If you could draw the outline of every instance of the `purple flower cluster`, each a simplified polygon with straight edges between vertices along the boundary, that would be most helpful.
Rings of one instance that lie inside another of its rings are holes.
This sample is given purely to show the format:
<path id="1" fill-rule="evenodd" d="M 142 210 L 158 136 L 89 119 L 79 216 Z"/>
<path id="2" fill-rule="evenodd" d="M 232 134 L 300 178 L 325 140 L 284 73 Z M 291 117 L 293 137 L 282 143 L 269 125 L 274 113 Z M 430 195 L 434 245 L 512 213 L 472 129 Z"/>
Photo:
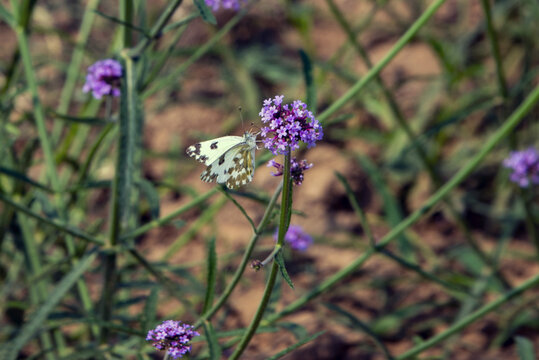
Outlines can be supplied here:
<path id="1" fill-rule="evenodd" d="M 296 158 L 291 158 L 291 164 L 290 171 L 292 179 L 296 185 L 301 185 L 304 179 L 304 171 L 311 168 L 313 165 L 312 163 L 308 164 L 306 160 L 302 160 L 299 162 L 296 161 Z M 278 163 L 273 159 L 269 161 L 267 166 L 270 167 L 272 166 L 276 168 L 276 172 L 271 173 L 272 176 L 283 176 L 284 166 Z"/>
<path id="2" fill-rule="evenodd" d="M 96 62 L 88 68 L 88 72 L 86 78 L 86 82 L 83 87 L 83 92 L 86 93 L 91 91 L 94 98 L 99 99 L 106 95 L 119 96 L 120 94 L 120 80 L 122 76 L 122 66 L 118 61 L 111 59 L 106 59 Z"/>
<path id="3" fill-rule="evenodd" d="M 217 11 L 218 10 L 222 7 L 222 8 L 227 9 L 239 10 L 242 4 L 246 4 L 247 0 L 205 0 L 206 5 L 210 7 L 213 11 Z"/>
<path id="4" fill-rule="evenodd" d="M 152 341 L 152 345 L 157 349 L 162 350 L 167 350 L 169 355 L 174 359 L 180 358 L 187 353 L 191 351 L 191 345 L 188 344 L 191 339 L 195 336 L 200 336 L 200 334 L 194 330 L 193 326 L 181 323 L 180 321 L 166 320 L 154 329 L 149 331 L 146 338 L 147 341 Z"/>
<path id="5" fill-rule="evenodd" d="M 313 239 L 310 235 L 303 231 L 302 227 L 298 225 L 290 225 L 286 234 L 285 235 L 285 241 L 294 249 L 300 251 L 304 251 L 313 243 Z M 274 234 L 275 241 L 277 241 L 278 237 L 278 228 Z"/>
<path id="6" fill-rule="evenodd" d="M 283 95 L 277 96 L 273 99 L 266 99 L 263 104 L 263 107 L 259 114 L 266 125 L 261 130 L 261 136 L 264 137 L 264 146 L 271 151 L 274 155 L 286 153 L 288 146 L 291 150 L 295 150 L 299 148 L 299 141 L 305 142 L 309 148 L 315 146 L 315 142 L 323 137 L 323 130 L 320 124 L 314 117 L 312 112 L 308 111 L 305 104 L 297 99 L 291 104 L 282 104 Z"/>
<path id="7" fill-rule="evenodd" d="M 539 152 L 532 147 L 531 147 L 526 150 L 520 151 L 515 151 L 510 153 L 509 157 L 504 160 L 503 165 L 512 170 L 512 174 L 510 176 L 510 180 L 523 188 L 527 188 L 530 184 L 539 185 Z"/>

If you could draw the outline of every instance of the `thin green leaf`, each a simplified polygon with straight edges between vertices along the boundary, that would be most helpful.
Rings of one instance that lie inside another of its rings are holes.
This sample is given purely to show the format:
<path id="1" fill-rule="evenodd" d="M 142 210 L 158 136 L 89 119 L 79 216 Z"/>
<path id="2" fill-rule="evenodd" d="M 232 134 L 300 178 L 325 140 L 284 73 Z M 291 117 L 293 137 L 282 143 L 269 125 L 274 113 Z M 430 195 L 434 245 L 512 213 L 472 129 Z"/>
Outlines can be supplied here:
<path id="1" fill-rule="evenodd" d="M 0 173 L 2 173 L 14 178 L 19 181 L 21 181 L 43 190 L 47 192 L 51 193 L 54 191 L 48 187 L 47 186 L 36 181 L 31 179 L 24 174 L 12 169 L 10 169 L 0 166 Z"/>
<path id="2" fill-rule="evenodd" d="M 294 350 L 308 343 L 325 333 L 325 331 L 321 331 L 299 341 L 295 344 L 285 349 L 271 357 L 267 359 L 270 360 L 276 360 L 281 358 L 288 354 Z"/>
<path id="3" fill-rule="evenodd" d="M 210 355 L 209 358 L 211 360 L 219 360 L 222 355 L 222 350 L 219 344 L 217 336 L 213 328 L 212 324 L 208 321 L 204 321 L 203 324 Z"/>
<path id="4" fill-rule="evenodd" d="M 147 297 L 143 312 L 142 317 L 141 325 L 143 330 L 149 329 L 156 322 L 157 314 L 157 307 L 159 296 L 158 298 L 159 293 L 157 287 L 153 287 L 151 291 L 149 296 Z"/>
<path id="5" fill-rule="evenodd" d="M 5 5 L 0 4 L 0 18 L 13 27 L 15 24 L 15 20 L 13 16 L 4 6 Z"/>
<path id="6" fill-rule="evenodd" d="M 292 281 L 286 269 L 284 259 L 282 254 L 282 250 L 275 255 L 275 260 L 279 267 L 281 274 L 289 286 L 294 290 L 294 286 Z"/>
<path id="7" fill-rule="evenodd" d="M 530 340 L 524 337 L 518 336 L 516 336 L 515 339 L 517 347 L 517 352 L 520 360 L 532 360 L 536 359 L 536 355 L 533 344 Z"/>
<path id="8" fill-rule="evenodd" d="M 216 239 L 213 237 L 208 241 L 207 250 L 207 273 L 206 290 L 204 304 L 202 314 L 206 313 L 211 307 L 213 303 L 215 286 L 216 281 L 217 263 L 217 258 L 215 246 Z"/>
<path id="9" fill-rule="evenodd" d="M 204 0 L 193 0 L 193 2 L 197 8 L 200 14 L 200 15 L 204 21 L 213 25 L 216 25 L 217 23 L 216 19 L 211 10 L 206 4 Z"/>
<path id="10" fill-rule="evenodd" d="M 100 245 L 104 245 L 104 242 L 85 233 L 80 230 L 56 220 L 46 218 L 34 212 L 23 205 L 13 201 L 0 193 L 0 200 L 9 205 L 13 207 L 17 210 L 22 212 L 38 220 L 66 233 L 84 240 Z"/>
<path id="11" fill-rule="evenodd" d="M 283 328 L 292 333 L 298 341 L 303 338 L 307 337 L 308 333 L 307 329 L 303 326 L 295 323 L 286 322 L 282 322 L 278 324 L 278 326 Z"/>
<path id="12" fill-rule="evenodd" d="M 149 38 L 151 38 L 150 37 L 149 33 L 148 35 L 145 30 L 137 26 L 112 16 L 110 16 L 101 12 L 97 10 L 93 10 L 95 13 L 108 20 L 123 26 L 130 29 L 140 32 L 144 37 Z"/>
<path id="13" fill-rule="evenodd" d="M 232 201 L 235 206 L 239 209 L 249 222 L 254 232 L 256 233 L 256 227 L 253 221 L 249 216 L 243 207 L 229 194 L 227 190 L 223 189 L 223 187 L 220 187 L 221 192 L 231 201 Z"/>
<path id="14" fill-rule="evenodd" d="M 139 188 L 146 198 L 148 202 L 150 209 L 151 219 L 158 219 L 160 215 L 160 207 L 159 196 L 155 188 L 152 183 L 145 179 L 141 178 L 136 182 Z"/>
<path id="15" fill-rule="evenodd" d="M 306 52 L 301 49 L 299 52 L 302 61 L 304 78 L 306 90 L 306 102 L 307 108 L 313 111 L 315 110 L 317 105 L 316 100 L 316 85 L 313 78 L 313 67 L 310 58 Z"/>
<path id="16" fill-rule="evenodd" d="M 15 360 L 21 349 L 43 328 L 43 324 L 49 315 L 67 292 L 83 274 L 92 263 L 96 256 L 96 252 L 92 252 L 80 260 L 67 275 L 63 277 L 61 281 L 57 285 L 49 294 L 49 298 L 35 313 L 28 317 L 29 321 L 23 326 L 17 337 L 0 348 L 0 358 L 7 360 Z"/>
<path id="17" fill-rule="evenodd" d="M 63 120 L 70 122 L 90 125 L 97 126 L 103 126 L 112 122 L 109 120 L 97 117 L 79 117 L 62 114 L 52 111 L 50 113 L 57 118 Z"/>

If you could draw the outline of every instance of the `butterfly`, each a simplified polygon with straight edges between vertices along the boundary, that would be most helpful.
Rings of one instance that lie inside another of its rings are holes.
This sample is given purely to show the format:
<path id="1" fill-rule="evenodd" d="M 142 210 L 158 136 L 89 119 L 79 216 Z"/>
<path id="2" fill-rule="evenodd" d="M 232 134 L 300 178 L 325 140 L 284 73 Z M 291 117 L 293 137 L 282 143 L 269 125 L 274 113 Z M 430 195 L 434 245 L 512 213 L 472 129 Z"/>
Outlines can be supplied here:
<path id="1" fill-rule="evenodd" d="M 186 154 L 207 165 L 206 170 L 200 176 L 201 180 L 208 182 L 216 180 L 217 183 L 224 184 L 230 189 L 235 189 L 252 181 L 254 175 L 255 165 L 255 160 L 256 140 L 257 134 L 247 131 L 241 136 L 225 136 L 205 141 L 189 146 L 186 151 Z"/>

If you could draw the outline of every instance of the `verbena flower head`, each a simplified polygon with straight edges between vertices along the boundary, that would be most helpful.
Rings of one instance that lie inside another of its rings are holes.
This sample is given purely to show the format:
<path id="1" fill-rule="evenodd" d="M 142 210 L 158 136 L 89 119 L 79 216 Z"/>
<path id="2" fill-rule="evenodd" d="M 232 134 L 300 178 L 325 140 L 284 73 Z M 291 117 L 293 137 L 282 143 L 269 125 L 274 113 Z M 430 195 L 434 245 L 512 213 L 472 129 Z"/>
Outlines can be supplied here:
<path id="1" fill-rule="evenodd" d="M 539 184 L 539 152 L 532 147 L 531 147 L 526 150 L 520 151 L 515 151 L 510 153 L 509 157 L 504 160 L 503 165 L 512 170 L 512 174 L 510 176 L 510 180 L 515 183 L 524 188 L 529 187 L 530 183 L 535 185 Z"/>
<path id="2" fill-rule="evenodd" d="M 162 350 L 166 350 L 170 356 L 174 359 L 180 358 L 187 353 L 191 351 L 191 346 L 189 343 L 193 337 L 201 335 L 194 330 L 193 326 L 181 323 L 180 321 L 166 320 L 154 329 L 149 331 L 146 338 L 147 341 L 151 341 L 153 346 L 157 349 Z"/>
<path id="3" fill-rule="evenodd" d="M 225 9 L 239 10 L 242 4 L 246 4 L 247 0 L 205 0 L 206 5 L 210 7 L 214 11 L 218 11 L 221 7 Z"/>
<path id="4" fill-rule="evenodd" d="M 88 68 L 88 72 L 86 78 L 86 82 L 83 87 L 83 92 L 87 93 L 91 91 L 94 98 L 99 99 L 106 95 L 116 96 L 120 96 L 120 80 L 122 76 L 122 66 L 118 61 L 111 59 L 104 59 L 96 62 Z"/>
<path id="5" fill-rule="evenodd" d="M 296 161 L 296 158 L 292 158 L 291 161 L 290 173 L 293 180 L 296 185 L 301 185 L 304 179 L 304 171 L 311 168 L 313 165 L 312 163 L 308 164 L 306 160 L 302 160 L 299 162 Z M 272 166 L 276 168 L 276 172 L 271 173 L 272 176 L 282 176 L 284 169 L 284 165 L 279 164 L 274 160 L 270 160 L 267 166 L 272 168 Z"/>
<path id="6" fill-rule="evenodd" d="M 311 112 L 307 110 L 306 104 L 298 100 L 295 101 L 291 104 L 282 104 L 283 95 L 274 98 L 266 99 L 259 114 L 266 125 L 261 130 L 264 146 L 271 151 L 274 155 L 281 154 L 286 154 L 288 145 L 292 151 L 299 148 L 299 141 L 303 141 L 309 147 L 315 146 L 316 141 L 320 140 L 323 136 L 323 130 L 318 120 L 316 120 Z"/>
<path id="7" fill-rule="evenodd" d="M 286 234 L 285 235 L 285 241 L 294 249 L 300 251 L 304 251 L 313 243 L 313 239 L 310 235 L 303 231 L 302 227 L 298 225 L 290 225 Z M 278 228 L 274 234 L 275 241 L 277 241 L 278 237 Z"/>

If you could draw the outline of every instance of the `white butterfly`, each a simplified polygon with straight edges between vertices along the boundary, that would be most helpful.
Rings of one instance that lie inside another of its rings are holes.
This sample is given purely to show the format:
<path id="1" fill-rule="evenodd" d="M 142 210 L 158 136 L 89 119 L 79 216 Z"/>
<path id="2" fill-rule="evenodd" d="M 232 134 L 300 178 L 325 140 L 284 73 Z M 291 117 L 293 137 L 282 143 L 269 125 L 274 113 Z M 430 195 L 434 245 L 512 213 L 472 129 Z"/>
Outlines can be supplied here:
<path id="1" fill-rule="evenodd" d="M 252 181 L 254 175 L 255 163 L 256 138 L 257 134 L 246 131 L 243 136 L 225 136 L 205 141 L 189 146 L 186 151 L 186 154 L 207 165 L 206 169 L 200 176 L 201 180 L 208 182 L 216 180 L 217 183 L 224 184 L 230 189 L 235 189 Z"/>

